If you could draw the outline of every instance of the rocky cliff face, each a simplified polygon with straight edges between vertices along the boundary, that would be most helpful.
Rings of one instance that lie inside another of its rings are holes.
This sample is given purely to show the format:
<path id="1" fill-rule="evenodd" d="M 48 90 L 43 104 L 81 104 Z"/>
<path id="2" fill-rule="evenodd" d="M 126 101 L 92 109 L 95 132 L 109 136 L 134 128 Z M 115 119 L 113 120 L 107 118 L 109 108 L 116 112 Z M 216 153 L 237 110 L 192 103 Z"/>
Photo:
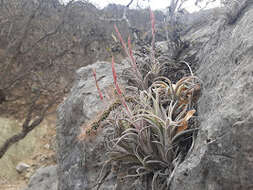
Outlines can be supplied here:
<path id="1" fill-rule="evenodd" d="M 225 24 L 224 20 L 210 21 L 207 25 L 185 35 L 193 44 L 197 43 L 198 49 L 195 57 L 199 66 L 196 74 L 202 79 L 204 86 L 203 94 L 199 101 L 199 115 L 201 119 L 201 124 L 195 148 L 189 159 L 180 165 L 173 182 L 172 189 L 187 189 L 191 190 L 202 189 L 213 189 L 217 190 L 226 189 L 253 189 L 253 183 L 252 176 L 253 162 L 252 158 L 253 154 L 252 140 L 253 130 L 253 108 L 252 104 L 253 100 L 253 58 L 252 49 L 253 45 L 252 34 L 253 25 L 252 23 L 253 9 L 252 4 L 249 4 L 242 10 L 236 12 L 240 12 L 232 24 Z M 195 48 L 189 49 L 193 53 Z"/>
<path id="2" fill-rule="evenodd" d="M 103 135 L 99 135 L 91 141 L 85 143 L 77 138 L 81 132 L 81 126 L 87 124 L 87 122 L 96 116 L 99 112 L 103 110 L 104 103 L 100 99 L 96 88 L 94 85 L 94 79 L 92 75 L 92 68 L 95 68 L 97 72 L 97 76 L 101 79 L 99 83 L 103 92 L 111 85 L 113 80 L 111 72 L 111 64 L 108 62 L 98 62 L 94 64 L 77 70 L 77 79 L 74 87 L 72 88 L 70 96 L 63 102 L 59 108 L 59 124 L 57 130 L 58 135 L 57 137 L 59 149 L 58 154 L 58 173 L 63 174 L 59 176 L 59 189 L 65 189 L 63 190 L 72 189 L 81 190 L 90 188 L 97 180 L 99 174 L 100 162 L 104 161 L 105 157 L 105 148 L 103 144 Z M 116 70 L 120 71 L 127 66 L 125 65 L 118 65 L 117 63 Z"/>
<path id="3" fill-rule="evenodd" d="M 188 23 L 190 29 L 184 33 L 183 40 L 189 42 L 190 46 L 182 51 L 179 58 L 189 61 L 195 72 L 201 79 L 203 83 L 203 92 L 198 104 L 198 110 L 201 123 L 198 135 L 194 149 L 189 158 L 181 164 L 176 172 L 170 189 L 206 190 L 239 189 L 253 189 L 253 149 L 252 145 L 253 125 L 253 52 L 253 42 L 252 38 L 253 32 L 253 7 L 251 1 L 243 1 L 246 6 L 239 6 L 232 23 L 224 10 L 217 9 L 191 15 L 196 18 Z M 101 79 L 101 88 L 106 89 L 112 82 L 109 63 L 102 62 L 78 70 L 76 82 L 69 95 L 59 108 L 59 116 L 57 133 L 58 145 L 58 166 L 59 190 L 70 190 L 97 189 L 96 182 L 101 166 L 101 162 L 105 160 L 103 142 L 103 132 L 89 142 L 82 142 L 77 139 L 83 124 L 96 115 L 102 108 L 91 73 L 91 67 L 96 67 Z M 151 189 L 138 180 L 124 181 L 119 180 L 120 173 L 114 173 L 107 177 L 100 189 Z M 116 69 L 120 71 L 126 65 L 118 65 Z M 202 20 L 204 15 L 206 19 Z"/>

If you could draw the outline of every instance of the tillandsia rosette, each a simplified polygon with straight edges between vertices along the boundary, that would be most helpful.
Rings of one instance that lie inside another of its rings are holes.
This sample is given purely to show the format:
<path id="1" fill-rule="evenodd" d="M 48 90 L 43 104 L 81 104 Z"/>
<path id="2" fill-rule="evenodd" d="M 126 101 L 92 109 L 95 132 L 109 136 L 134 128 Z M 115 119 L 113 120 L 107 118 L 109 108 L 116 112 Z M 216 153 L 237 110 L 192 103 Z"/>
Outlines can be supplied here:
<path id="1" fill-rule="evenodd" d="M 101 185 L 102 175 L 107 165 L 113 162 L 120 162 L 122 166 L 126 166 L 127 170 L 126 175 L 122 178 L 133 177 L 140 177 L 147 176 L 152 177 L 152 190 L 164 189 L 168 189 L 174 173 L 178 166 L 192 149 L 194 144 L 195 138 L 194 133 L 198 129 L 189 123 L 190 120 L 196 112 L 195 107 L 201 89 L 200 80 L 194 75 L 188 63 L 184 61 L 180 61 L 188 67 L 191 76 L 184 76 L 175 83 L 172 83 L 170 79 L 160 74 L 165 65 L 160 63 L 155 56 L 155 49 L 154 45 L 155 33 L 154 16 L 151 10 L 152 35 L 153 37 L 149 61 L 145 63 L 137 61 L 131 48 L 131 41 L 128 37 L 128 48 L 115 24 L 115 29 L 118 37 L 127 56 L 131 71 L 129 77 L 134 82 L 135 96 L 129 96 L 125 94 L 118 83 L 114 59 L 112 56 L 112 70 L 113 82 L 117 96 L 113 103 L 100 115 L 97 120 L 91 123 L 84 133 L 84 137 L 97 130 L 103 121 L 107 120 L 113 110 L 115 117 L 107 123 L 113 127 L 114 131 L 107 135 L 105 142 L 107 150 L 108 159 L 102 168 L 98 180 Z M 105 101 L 96 78 L 96 73 L 94 69 L 93 73 L 100 100 Z"/>
<path id="2" fill-rule="evenodd" d="M 155 179 L 153 179 L 153 186 L 159 180 L 163 180 L 164 176 L 168 177 L 172 175 L 174 170 L 182 161 L 188 150 L 182 150 L 178 141 L 180 137 L 185 138 L 186 134 L 189 138 L 196 129 L 190 127 L 188 123 L 189 120 L 197 110 L 191 109 L 194 92 L 200 90 L 200 85 L 198 82 L 197 77 L 189 76 L 191 77 L 185 77 L 177 82 L 176 84 L 172 84 L 169 79 L 162 77 L 159 78 L 146 90 L 141 91 L 136 106 L 133 106 L 131 111 L 132 115 L 128 115 L 126 114 L 124 118 L 119 118 L 114 122 L 115 134 L 110 138 L 108 138 L 107 144 L 109 159 L 115 161 L 121 161 L 122 164 L 127 164 L 131 163 L 127 173 L 130 173 L 124 177 L 138 177 L 150 174 L 152 174 Z"/>

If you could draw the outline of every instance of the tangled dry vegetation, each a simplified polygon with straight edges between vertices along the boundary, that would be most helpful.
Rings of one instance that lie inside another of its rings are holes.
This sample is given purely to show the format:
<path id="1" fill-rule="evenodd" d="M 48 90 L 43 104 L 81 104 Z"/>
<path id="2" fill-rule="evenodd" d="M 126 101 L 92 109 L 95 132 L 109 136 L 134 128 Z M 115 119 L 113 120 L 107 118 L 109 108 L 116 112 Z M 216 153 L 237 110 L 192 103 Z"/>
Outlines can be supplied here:
<path id="1" fill-rule="evenodd" d="M 185 62 L 191 74 L 182 78 L 174 84 L 170 79 L 163 75 L 164 65 L 159 63 L 155 56 L 155 22 L 153 13 L 150 11 L 151 18 L 153 39 L 151 45 L 150 56 L 143 62 L 137 62 L 133 54 L 130 37 L 128 40 L 128 48 L 116 26 L 115 27 L 116 32 L 129 61 L 130 69 L 125 74 L 131 82 L 131 96 L 123 92 L 117 81 L 117 76 L 114 65 L 114 59 L 112 59 L 112 68 L 115 90 L 118 96 L 117 100 L 109 106 L 109 108 L 102 113 L 99 118 L 83 131 L 80 137 L 84 138 L 90 135 L 100 127 L 101 123 L 106 120 L 113 110 L 118 110 L 114 119 L 107 122 L 114 127 L 114 131 L 107 135 L 106 143 L 108 158 L 103 167 L 101 173 L 102 174 L 105 167 L 113 161 L 119 162 L 123 165 L 127 166 L 128 170 L 124 178 L 131 177 L 152 177 L 152 190 L 161 189 L 168 189 L 172 178 L 175 171 L 179 165 L 187 156 L 193 148 L 195 136 L 198 128 L 189 122 L 195 113 L 194 105 L 195 105 L 201 88 L 199 78 L 194 76 L 189 65 Z M 96 78 L 96 73 L 94 69 L 94 76 L 101 101 L 103 101 L 103 96 Z M 100 176 L 98 184 L 101 184 L 102 176 Z"/>

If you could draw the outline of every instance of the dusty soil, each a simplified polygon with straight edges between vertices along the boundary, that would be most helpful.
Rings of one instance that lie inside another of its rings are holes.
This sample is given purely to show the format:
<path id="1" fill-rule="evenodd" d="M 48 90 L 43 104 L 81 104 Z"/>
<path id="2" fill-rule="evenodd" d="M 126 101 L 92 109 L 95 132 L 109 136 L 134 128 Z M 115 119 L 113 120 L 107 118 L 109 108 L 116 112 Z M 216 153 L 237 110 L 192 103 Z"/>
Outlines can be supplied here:
<path id="1" fill-rule="evenodd" d="M 46 129 L 44 133 L 41 137 L 36 140 L 36 147 L 34 151 L 29 156 L 25 158 L 23 158 L 21 162 L 23 162 L 30 165 L 31 167 L 26 171 L 20 174 L 19 174 L 15 171 L 13 171 L 17 173 L 13 179 L 9 176 L 0 176 L 0 190 L 22 190 L 26 187 L 30 177 L 33 175 L 36 170 L 37 169 L 43 166 L 51 165 L 56 164 L 55 149 L 56 151 L 55 135 L 56 137 L 56 128 L 55 126 L 56 118 L 55 114 L 47 118 L 40 127 L 46 128 Z M 15 167 L 11 169 L 15 170 Z"/>

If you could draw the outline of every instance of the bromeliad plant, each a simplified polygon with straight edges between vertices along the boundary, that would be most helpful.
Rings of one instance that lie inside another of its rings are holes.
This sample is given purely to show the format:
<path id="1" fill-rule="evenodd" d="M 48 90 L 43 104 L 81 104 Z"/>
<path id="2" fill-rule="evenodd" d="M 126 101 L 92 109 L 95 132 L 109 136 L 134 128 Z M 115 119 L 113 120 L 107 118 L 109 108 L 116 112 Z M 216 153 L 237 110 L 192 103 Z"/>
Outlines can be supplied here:
<path id="1" fill-rule="evenodd" d="M 148 65 L 139 65 L 133 55 L 130 37 L 128 40 L 128 49 L 117 27 L 115 29 L 123 48 L 129 59 L 130 66 L 136 82 L 138 89 L 136 97 L 129 97 L 123 94 L 117 82 L 114 59 L 112 59 L 112 70 L 115 88 L 119 98 L 107 109 L 98 121 L 91 124 L 91 128 L 97 129 L 102 121 L 107 118 L 112 110 L 119 109 L 121 112 L 121 107 L 125 110 L 125 114 L 111 122 L 114 127 L 114 132 L 108 136 L 106 141 L 107 151 L 109 158 L 106 164 L 116 161 L 120 161 L 122 165 L 128 165 L 128 171 L 126 177 L 133 177 L 152 176 L 152 190 L 161 189 L 168 189 L 175 171 L 180 163 L 184 160 L 194 143 L 194 133 L 197 129 L 192 127 L 188 122 L 192 117 L 196 111 L 192 106 L 196 103 L 197 95 L 200 90 L 200 86 L 198 78 L 193 75 L 189 65 L 185 63 L 189 68 L 192 75 L 184 77 L 174 84 L 167 78 L 163 76 L 159 76 L 160 70 L 164 67 L 155 58 L 154 42 L 155 36 L 154 16 L 151 10 L 151 16 L 153 40 L 151 46 L 151 65 L 148 72 L 143 72 L 142 68 Z M 96 78 L 96 74 L 94 70 L 94 77 L 101 101 L 103 97 Z M 192 139 L 187 141 L 185 139 Z"/>
<path id="2" fill-rule="evenodd" d="M 136 105 L 133 108 L 133 116 L 129 117 L 121 118 L 114 122 L 115 132 L 107 141 L 108 149 L 108 154 L 111 161 L 122 161 L 122 163 L 130 165 L 127 177 L 141 177 L 149 174 L 153 175 L 152 185 L 152 189 L 166 189 L 170 184 L 173 174 L 177 167 L 183 160 L 187 152 L 181 148 L 178 142 L 179 140 L 183 141 L 198 129 L 191 129 L 188 125 L 188 120 L 192 117 L 196 110 L 191 109 L 191 103 L 194 95 L 194 91 L 198 91 L 200 87 L 195 76 L 190 76 L 182 79 L 175 84 L 172 84 L 169 79 L 160 76 L 147 90 L 141 91 Z M 162 179 L 162 185 L 157 185 L 160 184 Z"/>

